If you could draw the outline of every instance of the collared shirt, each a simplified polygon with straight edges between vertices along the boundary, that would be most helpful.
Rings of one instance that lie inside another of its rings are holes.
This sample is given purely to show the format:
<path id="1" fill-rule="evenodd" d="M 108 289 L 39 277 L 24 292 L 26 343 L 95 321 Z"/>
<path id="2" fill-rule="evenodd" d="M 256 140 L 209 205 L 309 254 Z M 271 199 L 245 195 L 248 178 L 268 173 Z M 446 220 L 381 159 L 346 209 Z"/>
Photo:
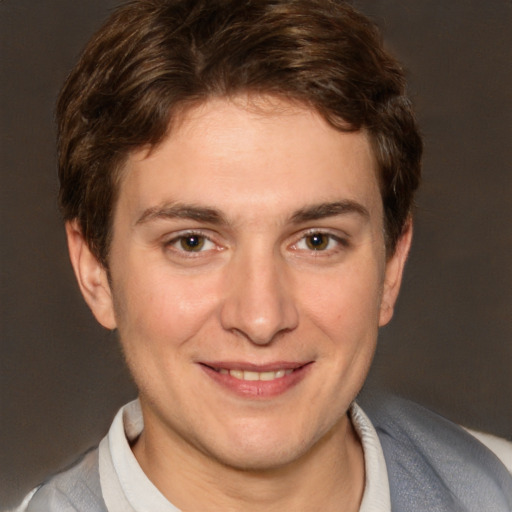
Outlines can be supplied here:
<path id="1" fill-rule="evenodd" d="M 130 442 L 135 440 L 143 430 L 143 421 L 139 401 L 134 401 L 123 407 L 117 414 L 107 435 L 99 445 L 99 461 L 100 479 L 104 500 L 108 509 L 114 511 L 139 512 L 156 509 L 160 512 L 178 512 L 178 509 L 167 500 L 143 472 L 130 447 Z M 375 429 L 366 415 L 356 403 L 350 408 L 351 420 L 362 443 L 364 454 L 366 475 L 365 488 L 360 512 L 391 512 L 388 479 L 385 460 Z"/>
<path id="2" fill-rule="evenodd" d="M 107 436 L 101 441 L 98 454 L 100 482 L 104 501 L 109 511 L 138 512 L 158 510 L 160 512 L 179 512 L 177 508 L 166 499 L 143 472 L 132 451 L 130 445 L 141 433 L 144 427 L 140 403 L 136 400 L 119 409 Z M 357 404 L 353 404 L 349 412 L 354 427 L 362 443 L 365 465 L 365 488 L 359 512 L 391 512 L 388 473 L 381 445 L 375 429 L 367 416 Z M 469 431 L 497 455 L 512 475 L 512 443 L 490 435 Z M 37 488 L 26 497 L 15 512 L 23 512 Z"/>

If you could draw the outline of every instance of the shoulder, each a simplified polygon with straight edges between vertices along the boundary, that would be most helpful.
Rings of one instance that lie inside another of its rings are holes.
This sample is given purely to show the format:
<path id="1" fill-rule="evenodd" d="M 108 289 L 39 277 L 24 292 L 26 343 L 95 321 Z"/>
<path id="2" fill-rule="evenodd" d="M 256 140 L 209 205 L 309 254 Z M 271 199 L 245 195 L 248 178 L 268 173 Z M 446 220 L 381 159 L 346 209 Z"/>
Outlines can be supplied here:
<path id="1" fill-rule="evenodd" d="M 415 403 L 392 396 L 366 396 L 359 401 L 375 427 L 381 443 L 389 476 L 392 499 L 418 503 L 422 502 L 431 504 L 425 510 L 512 511 L 512 477 L 502 463 L 490 450 L 464 429 L 435 413 Z M 423 510 L 419 507 L 411 510 Z"/>
<path id="2" fill-rule="evenodd" d="M 477 439 L 496 455 L 506 467 L 508 471 L 512 474 L 512 442 L 489 434 L 468 429 L 467 430 L 470 434 Z"/>
<path id="3" fill-rule="evenodd" d="M 106 512 L 106 507 L 102 497 L 98 466 L 98 449 L 94 448 L 85 453 L 70 467 L 50 478 L 35 490 L 23 512 L 39 512 L 43 510 L 49 512 Z"/>

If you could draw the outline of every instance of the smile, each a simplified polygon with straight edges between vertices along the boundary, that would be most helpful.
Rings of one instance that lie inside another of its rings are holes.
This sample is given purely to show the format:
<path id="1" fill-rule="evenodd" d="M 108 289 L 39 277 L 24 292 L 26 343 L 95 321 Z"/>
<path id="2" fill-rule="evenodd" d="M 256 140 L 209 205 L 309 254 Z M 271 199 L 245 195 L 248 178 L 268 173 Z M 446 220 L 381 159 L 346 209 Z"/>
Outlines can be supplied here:
<path id="1" fill-rule="evenodd" d="M 291 369 L 280 369 L 276 371 L 266 371 L 262 372 L 250 371 L 239 370 L 235 369 L 229 370 L 225 368 L 213 368 L 219 373 L 225 375 L 229 375 L 237 379 L 247 381 L 271 381 L 277 379 L 279 379 L 291 374 L 295 370 Z"/>
<path id="2" fill-rule="evenodd" d="M 203 370 L 220 387 L 243 398 L 258 399 L 269 399 L 285 393 L 293 388 L 303 380 L 311 369 L 313 362 L 275 362 L 271 364 L 259 365 L 249 363 L 223 362 L 218 361 L 214 363 L 199 363 Z"/>

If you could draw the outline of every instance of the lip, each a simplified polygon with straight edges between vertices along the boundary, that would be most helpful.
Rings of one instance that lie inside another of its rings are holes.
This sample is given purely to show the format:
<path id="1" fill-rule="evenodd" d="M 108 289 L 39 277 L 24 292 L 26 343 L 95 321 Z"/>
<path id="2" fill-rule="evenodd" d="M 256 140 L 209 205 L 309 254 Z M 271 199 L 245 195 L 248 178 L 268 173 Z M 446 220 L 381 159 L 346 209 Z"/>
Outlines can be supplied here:
<path id="1" fill-rule="evenodd" d="M 305 378 L 312 365 L 312 361 L 306 362 L 292 362 L 286 361 L 274 362 L 266 364 L 256 364 L 247 362 L 219 361 L 213 362 L 200 362 L 199 365 L 208 377 L 221 386 L 236 395 L 246 398 L 259 399 L 272 398 L 283 394 L 294 387 Z M 222 368 L 229 371 L 233 370 L 237 370 L 262 373 L 267 372 L 276 372 L 279 370 L 286 370 L 286 375 L 270 380 L 244 380 L 234 377 L 228 373 L 221 373 L 217 370 Z"/>

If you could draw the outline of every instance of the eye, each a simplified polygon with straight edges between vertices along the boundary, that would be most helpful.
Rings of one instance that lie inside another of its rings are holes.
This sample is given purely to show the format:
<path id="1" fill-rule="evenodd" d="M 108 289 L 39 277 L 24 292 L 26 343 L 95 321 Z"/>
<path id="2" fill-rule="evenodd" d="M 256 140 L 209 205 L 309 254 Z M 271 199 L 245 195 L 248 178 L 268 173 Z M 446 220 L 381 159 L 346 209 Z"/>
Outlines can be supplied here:
<path id="1" fill-rule="evenodd" d="M 180 245 L 183 250 L 193 252 L 198 252 L 204 247 L 205 243 L 205 237 L 198 235 L 192 234 L 185 236 L 181 237 L 179 240 Z"/>
<path id="2" fill-rule="evenodd" d="M 329 236 L 324 233 L 315 233 L 305 237 L 305 242 L 308 248 L 312 250 L 319 251 L 327 249 L 331 240 Z"/>
<path id="3" fill-rule="evenodd" d="M 345 245 L 340 238 L 331 234 L 319 231 L 320 232 L 312 232 L 305 235 L 295 244 L 295 248 L 299 250 L 312 251 L 320 252 L 334 250 L 340 246 Z"/>
<path id="4" fill-rule="evenodd" d="M 213 249 L 215 246 L 215 244 L 205 236 L 201 234 L 197 233 L 187 233 L 173 239 L 167 244 L 177 250 L 190 253 L 196 253 L 205 251 Z"/>

